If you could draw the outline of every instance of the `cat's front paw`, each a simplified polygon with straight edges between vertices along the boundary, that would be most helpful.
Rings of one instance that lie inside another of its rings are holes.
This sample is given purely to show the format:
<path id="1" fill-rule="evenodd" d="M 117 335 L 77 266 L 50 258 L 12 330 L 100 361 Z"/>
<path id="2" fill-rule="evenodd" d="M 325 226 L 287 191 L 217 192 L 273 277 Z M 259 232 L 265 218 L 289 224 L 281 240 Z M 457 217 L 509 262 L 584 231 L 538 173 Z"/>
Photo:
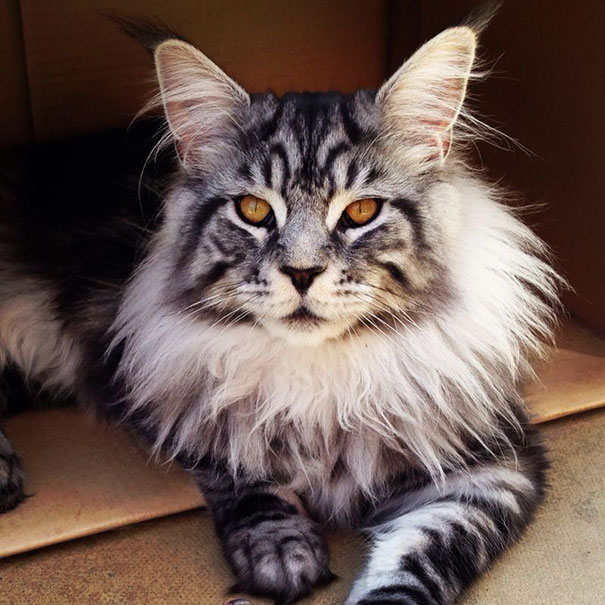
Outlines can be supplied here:
<path id="1" fill-rule="evenodd" d="M 23 486 L 23 475 L 21 470 L 19 458 L 14 452 L 8 441 L 0 431 L 0 513 L 6 512 L 14 508 L 24 499 Z"/>
<path id="2" fill-rule="evenodd" d="M 221 535 L 226 556 L 237 576 L 235 591 L 274 598 L 276 605 L 287 605 L 309 594 L 316 585 L 329 582 L 334 578 L 328 567 L 329 556 L 326 542 L 316 523 L 298 513 L 294 507 L 280 499 L 271 497 L 267 507 L 249 509 L 247 516 L 233 518 L 222 528 Z"/>

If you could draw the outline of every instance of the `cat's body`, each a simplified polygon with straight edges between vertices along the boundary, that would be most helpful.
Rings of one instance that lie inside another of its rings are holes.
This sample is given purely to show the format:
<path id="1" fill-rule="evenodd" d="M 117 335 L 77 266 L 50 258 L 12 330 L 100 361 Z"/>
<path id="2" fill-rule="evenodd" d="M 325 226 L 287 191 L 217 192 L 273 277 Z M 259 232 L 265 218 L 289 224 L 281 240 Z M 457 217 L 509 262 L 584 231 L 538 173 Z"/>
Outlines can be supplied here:
<path id="1" fill-rule="evenodd" d="M 448 31 L 424 48 L 377 93 L 249 96 L 192 47 L 174 40 L 158 44 L 156 61 L 163 102 L 181 162 L 164 156 L 145 165 L 151 139 L 143 130 L 105 138 L 111 148 L 75 142 L 40 150 L 23 175 L 0 180 L 0 369 L 17 369 L 33 383 L 74 398 L 105 416 L 121 420 L 192 471 L 211 508 L 224 549 L 242 588 L 289 602 L 330 577 L 320 523 L 348 523 L 367 530 L 375 540 L 367 567 L 346 603 L 450 603 L 528 523 L 543 494 L 544 455 L 517 391 L 527 369 L 526 356 L 550 335 L 557 277 L 542 259 L 542 243 L 494 198 L 497 194 L 470 173 L 450 146 L 474 54 L 474 37 L 466 27 Z M 0 460 L 9 469 L 0 490 L 0 508 L 11 508 L 20 499 L 21 479 L 14 451 L 0 432 Z M 272 209 L 258 225 L 244 218 L 241 203 L 248 193 Z M 374 215 L 364 224 L 353 224 L 344 212 L 359 199 L 370 199 Z M 275 494 L 286 487 L 300 495 L 313 522 Z M 447 103 L 431 102 L 443 81 Z"/>

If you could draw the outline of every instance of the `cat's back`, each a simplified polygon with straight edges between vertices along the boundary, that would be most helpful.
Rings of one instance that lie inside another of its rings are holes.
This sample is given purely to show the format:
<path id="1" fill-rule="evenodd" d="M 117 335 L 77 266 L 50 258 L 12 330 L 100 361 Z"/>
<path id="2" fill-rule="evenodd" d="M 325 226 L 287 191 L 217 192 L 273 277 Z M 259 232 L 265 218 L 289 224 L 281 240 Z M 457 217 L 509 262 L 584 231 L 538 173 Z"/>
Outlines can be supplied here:
<path id="1" fill-rule="evenodd" d="M 158 188 L 170 169 L 166 162 L 147 162 L 152 149 L 152 132 L 149 125 L 145 124 L 127 131 L 115 131 L 100 135 L 92 135 L 3 153 L 0 159 L 0 242 L 9 262 L 18 264 L 22 271 L 30 271 L 43 279 L 72 279 L 80 277 L 118 279 L 127 272 L 136 248 L 145 242 L 148 232 L 155 227 L 159 206 Z"/>
<path id="2" fill-rule="evenodd" d="M 6 362 L 11 362 L 27 374 L 50 386 L 70 386 L 79 365 L 84 341 L 104 332 L 116 309 L 124 286 L 159 222 L 161 191 L 172 170 L 170 160 L 147 161 L 153 149 L 153 125 L 144 123 L 127 131 L 117 131 L 4 152 L 0 156 L 0 374 Z"/>

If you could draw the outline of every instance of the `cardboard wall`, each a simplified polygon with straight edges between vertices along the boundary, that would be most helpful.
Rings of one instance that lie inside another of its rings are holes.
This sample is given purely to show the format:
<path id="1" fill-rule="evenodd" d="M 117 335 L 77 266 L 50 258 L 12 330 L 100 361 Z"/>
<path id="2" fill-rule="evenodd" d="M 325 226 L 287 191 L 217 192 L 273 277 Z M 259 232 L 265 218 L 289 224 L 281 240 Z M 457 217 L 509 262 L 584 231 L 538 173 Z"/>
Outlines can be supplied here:
<path id="1" fill-rule="evenodd" d="M 79 0 L 73 3 L 62 0 L 21 0 L 22 25 L 29 80 L 35 140 L 44 140 L 126 124 L 142 105 L 150 87 L 151 63 L 147 54 L 137 43 L 126 37 L 103 13 L 151 16 L 163 21 L 198 46 L 249 91 L 263 91 L 269 88 L 280 94 L 288 90 L 353 90 L 360 87 L 376 87 L 385 76 L 387 64 L 388 1 L 336 0 L 326 3 L 319 0 L 266 0 L 262 2 L 247 2 L 240 0 L 171 1 L 147 0 Z"/>
<path id="2" fill-rule="evenodd" d="M 508 174 L 513 184 L 529 194 L 529 200 L 547 203 L 544 215 L 536 217 L 538 231 L 552 247 L 575 291 L 567 293 L 565 302 L 577 316 L 605 331 L 605 14 L 605 3 L 600 0 L 585 0 L 578 2 L 555 0 L 546 3 L 509 0 L 486 39 L 495 57 L 504 52 L 500 68 L 508 78 L 495 78 L 486 91 L 486 103 L 510 129 L 509 133 L 536 154 L 534 158 L 521 153 L 501 154 L 497 166 L 502 174 Z"/>
<path id="3" fill-rule="evenodd" d="M 0 0 L 0 145 L 12 145 L 30 141 L 32 134 L 29 94 L 24 49 L 21 30 L 20 9 L 18 0 Z"/>

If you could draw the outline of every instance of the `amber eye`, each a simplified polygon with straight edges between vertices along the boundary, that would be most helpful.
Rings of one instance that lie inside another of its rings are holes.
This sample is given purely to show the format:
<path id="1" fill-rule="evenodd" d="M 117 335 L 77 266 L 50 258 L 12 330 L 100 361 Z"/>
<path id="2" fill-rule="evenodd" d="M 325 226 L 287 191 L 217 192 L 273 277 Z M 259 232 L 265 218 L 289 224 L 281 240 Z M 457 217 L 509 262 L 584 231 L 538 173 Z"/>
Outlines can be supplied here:
<path id="1" fill-rule="evenodd" d="M 349 227 L 361 226 L 370 222 L 378 213 L 380 206 L 379 202 L 375 199 L 371 198 L 367 198 L 358 200 L 348 205 L 345 209 L 343 217 L 345 217 Z"/>
<path id="2" fill-rule="evenodd" d="M 272 209 L 268 202 L 252 195 L 246 195 L 237 202 L 237 206 L 238 212 L 243 219 L 247 222 L 254 225 L 263 226 L 267 225 L 273 216 Z"/>

